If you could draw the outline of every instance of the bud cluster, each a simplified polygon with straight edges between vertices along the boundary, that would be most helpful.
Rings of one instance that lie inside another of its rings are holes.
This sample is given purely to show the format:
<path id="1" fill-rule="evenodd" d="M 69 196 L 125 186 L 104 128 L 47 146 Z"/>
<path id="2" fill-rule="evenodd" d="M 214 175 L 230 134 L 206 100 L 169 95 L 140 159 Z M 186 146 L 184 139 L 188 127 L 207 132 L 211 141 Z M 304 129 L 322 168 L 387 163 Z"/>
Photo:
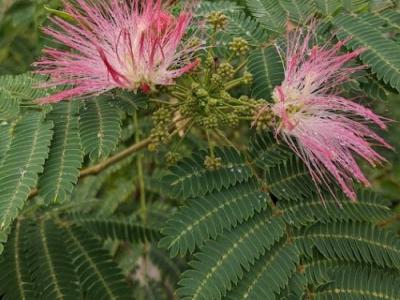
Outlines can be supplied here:
<path id="1" fill-rule="evenodd" d="M 204 161 L 204 165 L 208 170 L 213 171 L 218 170 L 222 165 L 222 159 L 219 157 L 210 156 L 206 156 L 205 160 Z"/>
<path id="2" fill-rule="evenodd" d="M 165 159 L 167 163 L 171 165 L 175 165 L 182 157 L 181 154 L 180 154 L 176 152 L 170 151 L 165 155 Z"/>
<path id="3" fill-rule="evenodd" d="M 208 15 L 207 20 L 210 25 L 217 30 L 223 30 L 226 26 L 228 21 L 228 17 L 221 12 L 219 11 L 215 11 Z"/>
<path id="4" fill-rule="evenodd" d="M 253 124 L 256 129 L 259 130 L 266 130 L 272 127 L 276 122 L 276 118 L 274 114 L 264 100 L 264 104 L 260 104 L 256 107 L 255 112 L 255 119 Z"/>
<path id="5" fill-rule="evenodd" d="M 229 50 L 231 50 L 235 56 L 239 56 L 246 55 L 249 50 L 249 46 L 247 41 L 244 39 L 240 37 L 236 37 L 230 42 L 229 46 Z"/>
<path id="6" fill-rule="evenodd" d="M 160 144 L 167 144 L 169 141 L 169 132 L 168 128 L 172 118 L 171 113 L 172 115 L 170 108 L 167 106 L 163 106 L 154 113 L 152 117 L 154 126 L 151 132 L 150 136 L 152 141 L 148 148 L 152 151 L 154 151 L 158 148 Z"/>

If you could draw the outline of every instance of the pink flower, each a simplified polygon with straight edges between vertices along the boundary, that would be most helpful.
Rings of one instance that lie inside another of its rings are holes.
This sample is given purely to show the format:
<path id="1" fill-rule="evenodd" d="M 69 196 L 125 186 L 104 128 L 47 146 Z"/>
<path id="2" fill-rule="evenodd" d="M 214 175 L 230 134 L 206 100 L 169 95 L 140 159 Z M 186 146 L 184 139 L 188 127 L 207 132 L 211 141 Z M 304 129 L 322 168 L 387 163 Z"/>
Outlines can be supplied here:
<path id="1" fill-rule="evenodd" d="M 332 47 L 327 44 L 323 46 L 311 45 L 315 38 L 315 24 L 311 24 L 311 28 L 305 32 L 299 30 L 289 33 L 285 58 L 285 78 L 281 85 L 275 88 L 273 95 L 274 103 L 271 107 L 272 112 L 278 117 L 276 135 L 282 138 L 289 146 L 306 164 L 316 185 L 323 184 L 329 189 L 329 183 L 331 179 L 335 180 L 350 199 L 356 200 L 356 194 L 352 185 L 354 179 L 368 187 L 369 182 L 361 170 L 354 156 L 355 153 L 374 166 L 385 159 L 372 149 L 372 142 L 391 148 L 381 137 L 368 128 L 367 123 L 374 123 L 383 129 L 387 128 L 382 118 L 374 113 L 370 109 L 342 97 L 338 93 L 338 86 L 347 80 L 351 74 L 360 69 L 360 67 L 345 67 L 346 63 L 355 58 L 365 50 L 361 49 L 348 53 L 340 53 L 340 48 L 348 42 L 342 40 Z"/>
<path id="2" fill-rule="evenodd" d="M 155 85 L 170 85 L 174 83 L 174 79 L 189 71 L 198 64 L 193 59 L 193 54 L 198 48 L 187 43 L 182 45 L 182 39 L 192 19 L 191 9 L 185 9 L 178 17 L 174 17 L 159 0 L 133 0 L 129 1 L 111 0 L 75 0 L 80 8 L 64 1 L 66 11 L 76 22 L 70 23 L 57 17 L 51 19 L 58 28 L 47 28 L 43 31 L 62 45 L 63 49 L 48 48 L 44 50 L 45 57 L 34 64 L 37 68 L 37 73 L 48 75 L 50 79 L 44 86 L 48 87 L 66 85 L 71 88 L 38 100 L 42 103 L 51 103 L 76 97 L 99 94 L 114 88 L 121 88 L 131 90 L 135 92 L 139 89 L 146 93 Z M 69 50 L 64 50 L 65 45 Z"/>

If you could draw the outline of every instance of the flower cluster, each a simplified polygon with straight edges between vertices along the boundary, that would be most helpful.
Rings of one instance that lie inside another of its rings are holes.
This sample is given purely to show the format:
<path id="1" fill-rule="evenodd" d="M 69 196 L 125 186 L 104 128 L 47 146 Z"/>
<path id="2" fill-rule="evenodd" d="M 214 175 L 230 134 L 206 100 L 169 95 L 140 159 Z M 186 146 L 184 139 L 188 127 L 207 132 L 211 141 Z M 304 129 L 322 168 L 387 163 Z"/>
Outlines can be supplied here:
<path id="1" fill-rule="evenodd" d="M 276 135 L 288 144 L 291 149 L 302 159 L 308 168 L 314 181 L 318 185 L 322 184 L 328 187 L 332 178 L 336 181 L 350 199 L 356 200 L 356 194 L 352 185 L 354 179 L 368 187 L 369 183 L 356 161 L 354 153 L 374 165 L 385 160 L 372 148 L 371 143 L 375 143 L 390 148 L 387 143 L 367 126 L 368 121 L 374 123 L 383 129 L 387 128 L 383 119 L 364 106 L 339 96 L 337 87 L 348 79 L 360 67 L 349 67 L 345 65 L 365 50 L 361 49 L 347 53 L 340 53 L 340 48 L 348 42 L 342 40 L 332 47 L 328 44 L 321 46 L 312 43 L 316 40 L 315 31 L 316 26 L 312 23 L 309 29 L 305 31 L 299 30 L 289 33 L 285 58 L 285 77 L 281 85 L 275 88 L 273 95 L 274 104 L 263 109 L 271 111 L 278 120 L 275 126 Z"/>
<path id="2" fill-rule="evenodd" d="M 203 70 L 195 70 L 190 78 L 169 90 L 173 100 L 164 102 L 169 108 L 162 107 L 152 116 L 155 124 L 152 135 L 151 149 L 169 142 L 169 127 L 174 116 L 189 127 L 198 126 L 208 133 L 213 130 L 220 134 L 222 128 L 236 127 L 241 120 L 247 120 L 256 114 L 254 124 L 258 129 L 273 128 L 277 137 L 283 141 L 304 161 L 317 187 L 323 185 L 329 188 L 332 179 L 336 181 L 350 199 L 355 200 L 356 196 L 352 183 L 356 181 L 370 185 L 355 159 L 355 154 L 374 165 L 385 160 L 372 147 L 372 142 L 391 149 L 383 139 L 368 127 L 368 123 L 373 123 L 383 129 L 387 128 L 384 120 L 369 109 L 340 95 L 338 87 L 363 67 L 350 67 L 346 64 L 360 55 L 365 49 L 342 53 L 341 49 L 348 41 L 341 41 L 334 45 L 316 45 L 316 23 L 312 22 L 307 30 L 298 29 L 288 33 L 285 57 L 285 76 L 283 82 L 273 90 L 273 104 L 260 104 L 266 101 L 231 96 L 230 90 L 239 86 L 252 84 L 253 76 L 245 70 L 246 60 L 243 56 L 250 50 L 249 42 L 242 38 L 234 38 L 229 44 L 230 56 L 229 60 L 219 59 L 214 52 L 215 44 L 208 47 L 207 55 L 201 60 L 194 60 L 194 53 L 202 47 L 202 43 L 196 38 L 183 42 L 183 38 L 192 20 L 191 8 L 187 7 L 176 17 L 171 14 L 168 5 L 163 5 L 161 0 L 133 0 L 129 1 L 111 0 L 74 0 L 81 8 L 65 2 L 66 13 L 73 19 L 72 23 L 57 17 L 52 19 L 57 28 L 46 28 L 44 32 L 69 49 L 61 50 L 47 48 L 43 59 L 36 63 L 37 73 L 50 76 L 46 86 L 68 86 L 65 90 L 41 99 L 40 103 L 50 103 L 68 99 L 97 94 L 116 88 L 145 92 L 149 92 L 157 85 L 172 85 L 177 78 L 193 69 L 201 61 Z M 207 17 L 214 34 L 226 27 L 228 19 L 222 12 L 214 12 Z M 221 162 L 211 155 L 204 163 L 210 169 L 217 169 Z M 177 157 L 172 153 L 168 160 L 172 161 Z"/>
<path id="3" fill-rule="evenodd" d="M 129 1 L 109 0 L 75 0 L 80 8 L 65 1 L 65 12 L 73 18 L 74 24 L 57 17 L 51 19 L 57 28 L 45 28 L 45 33 L 69 49 L 63 50 L 48 48 L 44 50 L 45 56 L 35 64 L 38 73 L 48 75 L 50 79 L 45 86 L 54 86 L 65 85 L 71 88 L 39 100 L 40 103 L 50 103 L 82 96 L 98 94 L 117 87 L 134 91 L 140 89 L 144 92 L 148 92 L 156 85 L 171 85 L 176 78 L 196 67 L 197 61 L 193 60 L 193 55 L 200 45 L 191 43 L 182 43 L 183 38 L 192 19 L 190 8 L 185 8 L 179 16 L 175 17 L 168 11 L 169 7 L 162 4 L 160 0 L 135 0 Z"/>

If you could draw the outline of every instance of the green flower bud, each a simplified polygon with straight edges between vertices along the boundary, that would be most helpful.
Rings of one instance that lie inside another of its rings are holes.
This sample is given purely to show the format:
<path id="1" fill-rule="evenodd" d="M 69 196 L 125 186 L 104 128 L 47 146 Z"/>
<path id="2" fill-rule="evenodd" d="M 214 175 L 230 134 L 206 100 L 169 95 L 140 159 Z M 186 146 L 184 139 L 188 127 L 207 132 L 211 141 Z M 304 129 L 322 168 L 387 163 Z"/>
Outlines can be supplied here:
<path id="1" fill-rule="evenodd" d="M 182 158 L 180 154 L 176 152 L 169 152 L 165 155 L 165 159 L 168 164 L 173 165 L 174 165 Z"/>
<path id="2" fill-rule="evenodd" d="M 222 160 L 220 157 L 206 156 L 205 160 L 204 161 L 204 166 L 209 170 L 214 171 L 219 169 L 222 165 Z"/>
<path id="3" fill-rule="evenodd" d="M 208 15 L 207 20 L 209 24 L 213 27 L 218 30 L 221 30 L 225 28 L 227 24 L 228 21 L 228 17 L 221 12 L 219 11 L 215 11 L 217 12 L 212 12 L 212 13 Z"/>
<path id="4" fill-rule="evenodd" d="M 235 54 L 233 55 L 239 56 L 247 54 L 247 53 L 249 50 L 248 42 L 244 39 L 240 37 L 236 37 L 230 42 L 229 47 L 229 49 Z"/>
<path id="5" fill-rule="evenodd" d="M 217 70 L 217 74 L 221 76 L 222 78 L 227 79 L 231 79 L 234 77 L 235 71 L 234 67 L 231 64 L 227 63 L 221 63 Z"/>

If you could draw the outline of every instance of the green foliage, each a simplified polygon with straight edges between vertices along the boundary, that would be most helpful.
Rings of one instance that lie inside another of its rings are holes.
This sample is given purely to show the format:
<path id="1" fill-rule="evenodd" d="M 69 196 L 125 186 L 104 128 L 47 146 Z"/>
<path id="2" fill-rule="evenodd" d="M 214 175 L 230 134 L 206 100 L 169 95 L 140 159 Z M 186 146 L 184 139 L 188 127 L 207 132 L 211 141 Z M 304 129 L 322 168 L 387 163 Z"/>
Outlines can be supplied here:
<path id="1" fill-rule="evenodd" d="M 256 193 L 261 193 L 259 184 L 237 183 L 216 193 L 209 193 L 199 199 L 188 199 L 188 206 L 181 208 L 175 216 L 167 223 L 162 232 L 167 235 L 159 245 L 169 249 L 171 256 L 193 252 L 195 258 L 190 264 L 191 268 L 182 274 L 178 294 L 184 299 L 279 299 L 278 295 L 292 299 L 298 299 L 309 293 L 307 287 L 319 295 L 337 275 L 334 271 L 341 266 L 351 265 L 352 272 L 368 265 L 376 267 L 395 269 L 400 265 L 399 259 L 400 241 L 395 234 L 379 228 L 373 224 L 389 219 L 390 213 L 387 201 L 382 201 L 378 195 L 372 192 L 360 190 L 357 202 L 351 202 L 339 191 L 334 198 L 331 193 L 320 191 L 323 195 L 318 194 L 310 180 L 308 173 L 297 159 L 292 156 L 285 147 L 276 144 L 270 134 L 255 136 L 252 140 L 250 150 L 253 161 L 265 174 L 265 178 L 259 178 L 263 186 L 274 195 L 274 199 L 279 199 L 275 205 L 268 201 L 262 211 L 255 210 L 248 216 L 249 206 L 239 206 L 232 210 L 236 213 L 247 213 L 247 217 L 238 219 L 231 213 L 226 212 L 226 205 L 221 196 L 232 192 L 236 195 L 240 195 L 245 185 Z M 342 272 L 343 280 L 333 285 L 337 289 L 349 289 L 347 274 Z M 376 286 L 386 286 L 384 278 L 376 277 Z M 387 294 L 394 294 L 395 287 L 388 287 Z M 357 286 L 357 282 L 352 282 L 352 286 Z"/>
<path id="2" fill-rule="evenodd" d="M 279 85 L 283 78 L 283 72 L 282 59 L 275 48 L 276 47 L 271 46 L 266 48 L 256 49 L 251 52 L 249 56 L 249 62 L 248 66 L 249 70 L 254 76 L 254 80 L 252 88 L 252 96 L 259 98 L 262 98 L 267 100 L 271 100 L 273 90 L 275 86 Z"/>
<path id="3" fill-rule="evenodd" d="M 278 1 L 270 0 L 246 0 L 249 9 L 253 16 L 266 28 L 272 31 L 275 31 L 279 33 L 284 31 L 287 20 L 290 20 L 297 23 L 303 23 L 309 20 L 316 10 L 314 1 L 310 0 L 276 0 Z"/>
<path id="4" fill-rule="evenodd" d="M 121 130 L 121 118 L 117 108 L 111 106 L 109 100 L 105 95 L 96 99 L 91 99 L 90 101 L 86 101 L 82 106 L 80 112 L 80 135 L 83 148 L 86 154 L 89 154 L 91 159 L 95 160 L 103 157 L 107 157 L 115 148 L 119 138 Z"/>
<path id="5" fill-rule="evenodd" d="M 159 236 L 159 230 L 148 225 L 138 223 L 136 224 L 127 220 L 123 220 L 122 218 L 111 218 L 107 219 L 98 217 L 94 217 L 81 215 L 74 215 L 71 219 L 77 224 L 81 225 L 85 229 L 93 234 L 97 235 L 103 239 L 110 239 L 123 241 L 136 242 L 153 241 L 157 241 Z"/>
<path id="6" fill-rule="evenodd" d="M 175 216 L 171 218 L 163 230 L 163 234 L 167 236 L 160 242 L 160 246 L 169 249 L 172 256 L 183 255 L 187 252 L 193 252 L 196 246 L 200 246 L 210 238 L 214 239 L 224 231 L 253 216 L 256 211 L 259 212 L 267 207 L 269 200 L 269 195 L 261 191 L 257 183 L 254 179 L 247 182 L 238 184 L 232 188 L 221 191 L 208 194 L 207 196 L 189 200 L 189 205 L 181 209 Z"/>
<path id="7" fill-rule="evenodd" d="M 196 2 L 195 24 L 186 38 L 197 36 L 208 42 L 198 55 L 203 61 L 200 67 L 183 76 L 172 87 L 158 87 L 148 95 L 115 89 L 100 96 L 41 106 L 34 101 L 55 91 L 36 87 L 46 79 L 30 74 L 0 76 L 0 254 L 0 299 L 70 299 L 178 299 L 250 299 L 399 299 L 400 258 L 399 219 L 399 168 L 396 154 L 381 153 L 394 164 L 365 171 L 371 183 L 385 194 L 357 187 L 357 201 L 349 201 L 339 188 L 332 186 L 330 191 L 316 186 L 303 162 L 271 132 L 253 134 L 251 126 L 264 99 L 266 104 L 273 102 L 273 91 L 283 80 L 284 71 L 282 58 L 286 29 L 305 25 L 313 16 L 319 21 L 318 42 L 322 44 L 351 37 L 348 49 L 366 48 L 359 61 L 369 66 L 341 88 L 347 97 L 372 98 L 370 105 L 390 117 L 397 112 L 398 97 L 394 94 L 400 90 L 399 43 L 400 15 L 394 1 L 340 0 L 223 0 Z M 13 0 L 0 3 L 0 73 L 16 74 L 26 70 L 42 46 L 37 33 L 44 19 L 44 5 L 49 13 L 60 14 L 57 0 Z M 176 110 L 180 101 L 186 101 L 222 124 L 220 130 L 205 129 L 194 121 L 195 117 Z M 164 120 L 158 120 L 168 143 L 146 149 L 154 120 L 153 112 L 161 109 L 168 113 Z M 227 19 L 226 26 L 214 34 L 205 18 L 215 11 L 223 12 Z M 248 44 L 240 57 L 228 47 L 233 38 L 244 38 Z M 232 65 L 229 79 L 213 76 L 222 63 Z M 393 145 L 398 146 L 398 129 L 386 134 Z M 177 1 L 175 14 L 186 1 Z M 176 155 L 170 160 L 165 158 L 166 153 Z M 280 54 L 275 45 L 283 46 Z"/>
<path id="8" fill-rule="evenodd" d="M 379 266 L 394 268 L 400 268 L 400 241 L 396 235 L 391 232 L 380 229 L 373 225 L 364 223 L 354 222 L 336 222 L 328 224 L 316 224 L 308 228 L 296 238 L 304 249 L 308 255 L 312 255 L 312 250 L 315 246 L 321 254 L 327 257 L 335 257 L 351 261 L 358 262 L 373 263 Z"/>
<path id="9" fill-rule="evenodd" d="M 37 299 L 37 295 L 30 272 L 29 262 L 26 256 L 26 234 L 27 236 L 26 227 L 21 222 L 17 221 L 10 235 L 6 250 L 0 260 L 0 266 L 2 271 L 0 275 L 0 291 L 4 293 L 3 298 L 5 300 L 22 299 L 26 300 L 31 299 Z"/>
<path id="10" fill-rule="evenodd" d="M 194 154 L 192 158 L 186 158 L 174 166 L 170 168 L 170 174 L 166 175 L 164 180 L 171 190 L 169 191 L 170 195 L 176 198 L 180 197 L 185 198 L 200 196 L 204 195 L 215 190 L 219 191 L 224 187 L 228 187 L 238 182 L 247 181 L 251 176 L 251 170 L 246 164 L 243 154 L 232 148 L 221 149 L 217 148 L 215 151 L 215 156 L 221 158 L 222 165 L 217 171 L 207 170 L 204 166 L 204 161 L 209 152 L 205 151 Z"/>
<path id="11" fill-rule="evenodd" d="M 339 29 L 338 37 L 341 39 L 351 36 L 352 38 L 347 45 L 353 49 L 364 47 L 368 50 L 361 54 L 361 60 L 371 68 L 373 72 L 377 74 L 378 79 L 382 79 L 386 83 L 400 91 L 400 59 L 398 54 L 400 51 L 400 47 L 397 43 L 390 39 L 374 24 L 370 22 L 364 16 L 345 15 L 345 14 L 334 19 L 333 22 Z"/>
<path id="12" fill-rule="evenodd" d="M 73 188 L 77 181 L 81 164 L 83 153 L 81 149 L 78 125 L 79 126 L 77 113 L 79 108 L 77 102 L 62 102 L 55 105 L 52 112 L 47 116 L 47 120 L 52 121 L 54 125 L 54 133 L 51 145 L 49 158 L 46 160 L 44 173 L 40 176 L 39 185 L 40 195 L 44 198 L 46 203 L 57 202 L 62 202 L 66 201 L 72 192 Z"/>
<path id="13" fill-rule="evenodd" d="M 236 285 L 243 276 L 243 270 L 249 270 L 256 260 L 278 240 L 283 236 L 285 227 L 284 223 L 280 217 L 271 216 L 271 211 L 267 210 L 235 228 L 235 230 L 221 236 L 215 240 L 206 243 L 201 252 L 195 254 L 196 259 L 189 264 L 194 268 L 183 273 L 180 283 L 181 287 L 177 292 L 185 299 L 221 299 L 221 296 L 226 294 L 226 291 L 232 289 L 232 283 Z"/>
<path id="14" fill-rule="evenodd" d="M 260 25 L 260 24 L 251 17 L 242 12 L 235 12 L 228 15 L 228 25 L 226 31 L 230 36 L 238 37 L 239 36 L 247 40 L 250 44 L 255 46 L 258 45 L 263 44 L 267 42 L 268 34 Z"/>
<path id="15" fill-rule="evenodd" d="M 72 260 L 69 254 L 65 252 L 66 244 L 65 238 L 66 232 L 57 226 L 51 221 L 40 220 L 37 226 L 33 226 L 27 234 L 27 254 L 32 272 L 32 277 L 41 292 L 39 296 L 48 299 L 55 299 L 59 300 L 68 299 L 78 299 L 80 296 L 78 278 L 72 263 Z"/>
<path id="16" fill-rule="evenodd" d="M 28 74 L 23 74 L 15 76 L 9 75 L 0 76 L 0 120 L 11 120 L 17 117 L 19 113 L 21 104 L 30 104 L 34 100 L 44 96 L 49 92 L 44 89 L 40 89 L 33 87 L 37 85 L 40 81 L 39 77 Z"/>
<path id="17" fill-rule="evenodd" d="M 1 191 L 0 200 L 0 231 L 4 232 L 18 215 L 28 197 L 31 188 L 35 186 L 37 180 L 38 174 L 43 171 L 43 164 L 48 155 L 50 142 L 52 135 L 51 127 L 53 126 L 51 122 L 44 122 L 42 113 L 37 112 L 27 114 L 21 117 L 16 125 L 14 134 L 9 147 L 5 155 L 3 163 L 0 169 L 0 187 Z"/>
<path id="18" fill-rule="evenodd" d="M 77 271 L 84 293 L 88 299 L 130 299 L 129 294 L 129 290 L 121 273 L 107 252 L 102 247 L 98 240 L 90 236 L 88 232 L 79 228 L 74 227 L 66 229 L 66 236 L 68 243 L 68 249 L 74 258 L 73 263 Z"/>
<path id="19" fill-rule="evenodd" d="M 317 8 L 320 13 L 326 16 L 334 14 L 341 6 L 341 0 L 315 0 L 315 3 Z"/>
<path id="20" fill-rule="evenodd" d="M 335 271 L 330 282 L 317 288 L 313 294 L 313 295 L 319 299 L 383 299 L 400 299 L 399 277 L 395 274 L 368 267 L 360 267 L 356 268 L 347 266 L 339 269 Z"/>
<path id="21" fill-rule="evenodd" d="M 291 241 L 284 238 L 280 242 L 276 243 L 271 249 L 258 259 L 251 271 L 245 274 L 244 279 L 239 282 L 237 286 L 230 291 L 225 299 L 274 299 L 276 294 L 287 285 L 290 276 L 295 270 L 300 258 L 300 253 L 296 247 L 294 247 Z"/>
<path id="22" fill-rule="evenodd" d="M 390 217 L 391 212 L 388 206 L 390 203 L 384 200 L 375 193 L 364 190 L 359 190 L 357 200 L 358 201 L 353 203 L 348 201 L 346 195 L 339 191 L 335 191 L 335 198 L 330 194 L 325 197 L 321 200 L 320 196 L 314 195 L 310 197 L 306 197 L 300 201 L 296 202 L 288 200 L 279 201 L 277 206 L 282 212 L 286 222 L 298 226 L 302 226 L 317 221 L 324 223 L 334 221 L 345 221 L 352 220 L 356 221 L 377 222 L 384 221 Z"/>

